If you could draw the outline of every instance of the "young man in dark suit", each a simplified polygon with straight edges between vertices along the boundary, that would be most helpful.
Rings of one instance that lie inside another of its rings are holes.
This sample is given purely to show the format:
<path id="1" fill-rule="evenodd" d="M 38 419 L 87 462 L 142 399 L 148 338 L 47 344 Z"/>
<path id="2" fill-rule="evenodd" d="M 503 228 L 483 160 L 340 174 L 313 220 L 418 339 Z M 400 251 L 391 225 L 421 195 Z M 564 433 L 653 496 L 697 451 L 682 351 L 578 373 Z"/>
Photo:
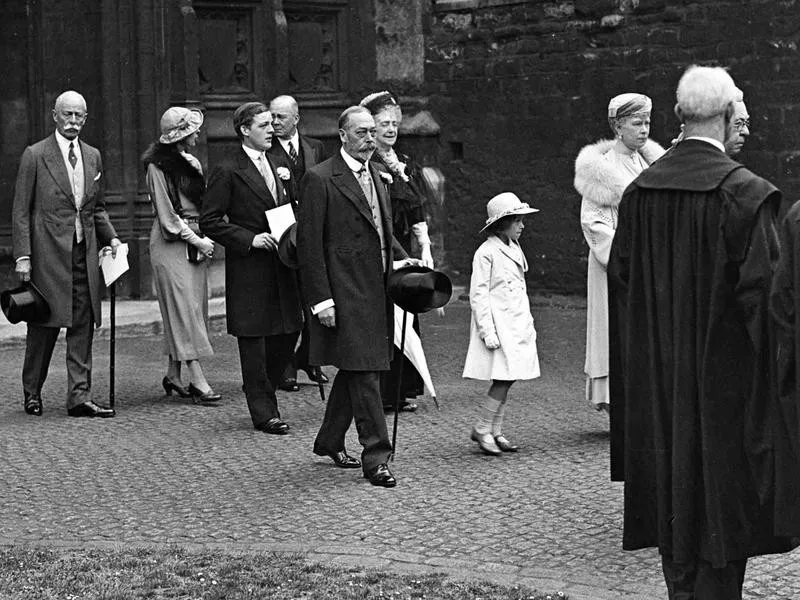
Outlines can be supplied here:
<path id="1" fill-rule="evenodd" d="M 226 247 L 226 304 L 228 333 L 237 337 L 242 371 L 243 386 L 254 427 L 269 434 L 286 434 L 290 428 L 280 417 L 275 391 L 302 324 L 302 317 L 296 274 L 281 263 L 277 253 L 278 240 L 270 231 L 265 211 L 290 201 L 273 162 L 265 154 L 272 143 L 272 116 L 264 104 L 250 101 L 236 109 L 233 117 L 234 129 L 242 144 L 212 171 L 201 211 L 200 226 L 204 233 Z"/>

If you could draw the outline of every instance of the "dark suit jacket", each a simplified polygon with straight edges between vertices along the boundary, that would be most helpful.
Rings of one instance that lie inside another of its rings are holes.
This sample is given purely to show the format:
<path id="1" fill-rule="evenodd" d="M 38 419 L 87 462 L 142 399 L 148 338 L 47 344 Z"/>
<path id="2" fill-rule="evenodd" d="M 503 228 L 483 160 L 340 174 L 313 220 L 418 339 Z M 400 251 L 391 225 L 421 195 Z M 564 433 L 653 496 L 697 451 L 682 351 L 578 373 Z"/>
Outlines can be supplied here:
<path id="1" fill-rule="evenodd" d="M 315 315 L 310 321 L 310 363 L 316 365 L 331 364 L 346 370 L 369 371 L 388 370 L 393 350 L 393 309 L 386 293 L 387 278 L 382 263 L 379 233 L 374 224 L 366 198 L 355 177 L 338 151 L 333 157 L 308 170 L 301 182 L 297 246 L 304 297 L 310 307 L 330 298 L 335 302 L 337 323 L 335 328 L 323 327 Z M 391 211 L 387 186 L 375 165 L 370 162 L 370 169 L 381 207 L 384 232 L 388 243 L 389 265 L 395 256 L 405 258 L 406 254 L 392 234 Z"/>
<path id="2" fill-rule="evenodd" d="M 12 231 L 14 257 L 31 256 L 32 280 L 48 301 L 51 309 L 50 319 L 40 325 L 56 327 L 72 326 L 72 253 L 76 208 L 68 172 L 54 134 L 25 149 L 22 156 L 17 178 L 14 197 Z M 95 324 L 101 325 L 100 276 L 98 265 L 98 245 L 106 245 L 116 234 L 105 208 L 102 180 L 102 161 L 98 149 L 79 141 L 84 171 L 84 196 L 80 212 L 86 245 L 88 282 Z"/>
<path id="3" fill-rule="evenodd" d="M 299 134 L 300 145 L 299 154 L 303 161 L 298 168 L 292 170 L 292 164 L 289 156 L 276 136 L 272 137 L 272 145 L 267 152 L 276 166 L 285 166 L 293 172 L 286 188 L 292 201 L 296 204 L 299 200 L 299 183 L 306 170 L 325 160 L 324 146 L 322 142 L 316 139 Z"/>
<path id="4" fill-rule="evenodd" d="M 236 337 L 265 336 L 300 331 L 302 320 L 296 274 L 280 262 L 277 252 L 251 248 L 252 239 L 257 233 L 270 232 L 265 211 L 288 202 L 288 196 L 269 157 L 278 192 L 278 200 L 272 197 L 261 174 L 243 149 L 239 148 L 212 171 L 206 193 L 203 198 L 200 221 L 201 230 L 215 241 L 225 246 L 227 330 Z"/>

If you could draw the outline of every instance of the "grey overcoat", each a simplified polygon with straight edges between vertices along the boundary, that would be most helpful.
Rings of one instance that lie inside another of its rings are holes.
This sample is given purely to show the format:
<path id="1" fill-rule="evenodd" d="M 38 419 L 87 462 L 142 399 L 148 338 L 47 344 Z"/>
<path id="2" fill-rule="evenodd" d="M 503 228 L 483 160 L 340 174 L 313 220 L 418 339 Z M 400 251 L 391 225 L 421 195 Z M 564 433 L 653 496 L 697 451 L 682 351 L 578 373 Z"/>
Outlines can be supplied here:
<path id="1" fill-rule="evenodd" d="M 14 259 L 29 255 L 32 266 L 32 281 L 46 298 L 51 308 L 50 320 L 37 324 L 52 327 L 72 327 L 72 250 L 75 227 L 76 206 L 65 163 L 54 134 L 48 137 L 27 148 L 23 153 L 16 182 L 12 218 L 12 237 Z M 98 261 L 98 244 L 105 245 L 117 235 L 106 211 L 104 200 L 101 154 L 97 149 L 81 141 L 80 146 L 84 170 L 84 196 L 80 212 L 85 237 L 88 280 L 95 326 L 101 325 L 100 276 Z"/>

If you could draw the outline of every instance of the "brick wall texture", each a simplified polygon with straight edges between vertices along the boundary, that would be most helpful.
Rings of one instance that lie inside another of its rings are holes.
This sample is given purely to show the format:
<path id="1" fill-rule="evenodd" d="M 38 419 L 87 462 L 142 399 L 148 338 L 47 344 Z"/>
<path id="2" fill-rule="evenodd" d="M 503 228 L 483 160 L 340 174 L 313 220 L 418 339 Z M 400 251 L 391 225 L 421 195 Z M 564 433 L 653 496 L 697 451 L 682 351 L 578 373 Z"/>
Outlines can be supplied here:
<path id="1" fill-rule="evenodd" d="M 426 34 L 426 82 L 432 109 L 441 126 L 447 189 L 446 248 L 449 266 L 463 282 L 469 277 L 471 256 L 483 238 L 477 234 L 485 218 L 485 204 L 495 193 L 510 190 L 542 211 L 528 218 L 522 242 L 530 264 L 529 291 L 584 292 L 587 249 L 579 227 L 579 198 L 572 185 L 574 159 L 583 145 L 611 135 L 605 116 L 608 100 L 616 94 L 636 90 L 653 98 L 651 137 L 666 147 L 680 127 L 673 113 L 674 91 L 681 73 L 691 64 L 726 66 L 744 93 L 752 123 L 751 135 L 738 159 L 759 174 L 773 181 L 792 200 L 800 199 L 800 0 L 685 1 L 681 0 L 569 0 L 561 2 L 490 0 L 434 0 Z"/>

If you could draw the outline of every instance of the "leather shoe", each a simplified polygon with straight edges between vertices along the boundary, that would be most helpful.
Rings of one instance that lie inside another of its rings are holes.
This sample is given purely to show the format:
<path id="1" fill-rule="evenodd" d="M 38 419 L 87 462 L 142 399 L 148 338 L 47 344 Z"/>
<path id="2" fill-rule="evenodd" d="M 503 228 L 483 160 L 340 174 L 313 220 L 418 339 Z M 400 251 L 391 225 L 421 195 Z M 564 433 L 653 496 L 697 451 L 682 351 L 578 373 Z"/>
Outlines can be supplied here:
<path id="1" fill-rule="evenodd" d="M 322 383 L 324 384 L 329 382 L 328 378 L 322 371 L 320 367 L 309 367 L 307 368 L 302 368 L 302 369 L 310 380 L 316 383 Z"/>
<path id="2" fill-rule="evenodd" d="M 116 416 L 115 410 L 105 407 L 100 406 L 91 401 L 87 401 L 68 409 L 68 415 L 72 417 L 92 417 L 108 418 Z"/>
<path id="3" fill-rule="evenodd" d="M 289 429 L 289 425 L 278 418 L 273 418 L 263 424 L 255 427 L 256 429 L 265 433 L 279 435 L 284 435 L 288 433 Z"/>
<path id="4" fill-rule="evenodd" d="M 494 437 L 496 444 L 501 451 L 506 452 L 518 452 L 519 448 L 516 444 L 511 443 L 504 435 L 500 435 Z"/>
<path id="5" fill-rule="evenodd" d="M 337 467 L 344 468 L 357 468 L 361 466 L 361 462 L 357 459 L 348 455 L 345 449 L 337 452 L 332 452 L 327 454 L 333 461 Z"/>
<path id="6" fill-rule="evenodd" d="M 471 434 L 471 440 L 477 442 L 482 451 L 486 454 L 496 456 L 502 454 L 502 452 L 495 441 L 494 437 L 490 433 L 482 434 L 478 433 L 474 428 Z"/>
<path id="7" fill-rule="evenodd" d="M 162 387 L 164 388 L 166 396 L 171 396 L 174 391 L 179 397 L 184 398 L 188 398 L 192 395 L 186 388 L 181 385 L 176 383 L 165 376 L 162 381 Z"/>
<path id="8" fill-rule="evenodd" d="M 401 412 L 407 412 L 411 413 L 416 412 L 418 408 L 418 404 L 405 400 L 400 403 L 399 410 Z M 389 412 L 394 412 L 394 402 L 390 403 L 384 404 L 384 411 Z"/>
<path id="9" fill-rule="evenodd" d="M 299 386 L 295 378 L 288 377 L 279 383 L 278 388 L 281 390 L 291 392 L 296 392 L 300 390 Z"/>
<path id="10" fill-rule="evenodd" d="M 31 395 L 25 399 L 24 404 L 24 409 L 27 414 L 35 416 L 41 416 L 43 411 L 41 397 L 38 395 Z"/>
<path id="11" fill-rule="evenodd" d="M 372 485 L 384 487 L 392 487 L 396 486 L 396 480 L 388 468 L 387 464 L 383 463 L 364 473 L 364 477 L 368 479 Z"/>
<path id="12" fill-rule="evenodd" d="M 187 390 L 191 396 L 194 403 L 197 404 L 205 404 L 219 401 L 221 398 L 221 394 L 214 392 L 211 388 L 206 392 L 202 392 L 190 382 Z"/>

